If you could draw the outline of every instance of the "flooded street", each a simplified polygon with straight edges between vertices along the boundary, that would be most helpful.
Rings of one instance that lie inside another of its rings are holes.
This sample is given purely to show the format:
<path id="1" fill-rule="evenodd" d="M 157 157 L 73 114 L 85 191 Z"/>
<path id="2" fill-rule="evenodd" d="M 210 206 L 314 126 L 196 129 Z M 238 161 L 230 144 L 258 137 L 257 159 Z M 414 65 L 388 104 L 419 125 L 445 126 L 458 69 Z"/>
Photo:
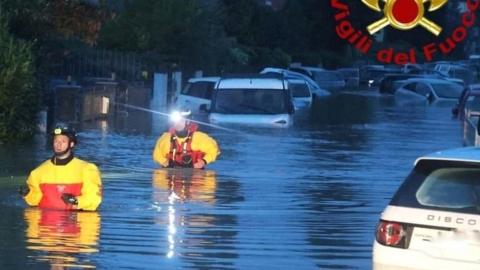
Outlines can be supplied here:
<path id="1" fill-rule="evenodd" d="M 312 112 L 298 112 L 293 126 L 286 129 L 227 126 L 235 131 L 201 127 L 217 140 L 222 152 L 218 160 L 205 170 L 188 170 L 161 169 L 153 163 L 151 156 L 156 139 L 168 126 L 167 118 L 146 112 L 130 111 L 126 122 L 85 127 L 80 133 L 77 157 L 97 163 L 102 173 L 104 198 L 99 211 L 95 213 L 66 213 L 27 208 L 17 192 L 18 186 L 24 182 L 29 171 L 51 155 L 45 137 L 36 138 L 35 142 L 21 145 L 0 145 L 0 207 L 2 214 L 0 221 L 0 269 L 79 269 L 86 268 L 109 269 L 371 269 L 371 252 L 375 226 L 382 211 L 418 156 L 442 149 L 462 146 L 460 123 L 451 117 L 451 104 L 399 104 L 392 98 L 368 91 L 357 93 L 346 93 L 315 102 Z"/>

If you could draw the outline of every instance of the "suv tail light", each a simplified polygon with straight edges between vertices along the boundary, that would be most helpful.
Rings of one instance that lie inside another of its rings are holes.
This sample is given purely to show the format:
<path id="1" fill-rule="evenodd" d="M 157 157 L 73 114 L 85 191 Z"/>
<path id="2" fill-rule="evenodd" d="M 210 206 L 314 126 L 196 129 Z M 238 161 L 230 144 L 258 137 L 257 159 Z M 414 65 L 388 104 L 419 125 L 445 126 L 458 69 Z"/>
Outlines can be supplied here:
<path id="1" fill-rule="evenodd" d="M 404 249 L 408 248 L 409 243 L 412 232 L 411 226 L 404 224 L 395 222 L 385 221 L 381 220 L 377 226 L 376 231 L 376 238 L 377 242 L 383 245 L 400 248 L 404 248 Z"/>

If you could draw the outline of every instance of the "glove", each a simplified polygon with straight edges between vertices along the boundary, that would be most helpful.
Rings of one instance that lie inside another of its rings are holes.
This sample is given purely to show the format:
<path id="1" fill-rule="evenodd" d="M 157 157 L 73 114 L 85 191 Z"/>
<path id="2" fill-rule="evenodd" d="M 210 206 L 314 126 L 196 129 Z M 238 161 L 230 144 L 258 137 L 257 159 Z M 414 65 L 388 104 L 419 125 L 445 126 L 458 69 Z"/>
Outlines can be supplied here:
<path id="1" fill-rule="evenodd" d="M 189 168 L 193 167 L 192 160 L 192 156 L 190 155 L 183 155 L 182 158 L 183 163 L 183 167 L 187 167 Z"/>
<path id="2" fill-rule="evenodd" d="M 197 161 L 193 166 L 194 168 L 199 169 L 204 169 L 207 163 L 204 159 L 201 159 Z"/>
<path id="3" fill-rule="evenodd" d="M 62 198 L 62 200 L 66 203 L 64 204 L 77 205 L 78 203 L 78 201 L 76 197 L 69 193 L 64 193 L 66 194 L 63 194 L 61 198 Z"/>
<path id="4" fill-rule="evenodd" d="M 18 193 L 23 197 L 24 197 L 28 194 L 30 190 L 28 186 L 24 185 L 22 186 L 20 186 L 18 190 Z"/>

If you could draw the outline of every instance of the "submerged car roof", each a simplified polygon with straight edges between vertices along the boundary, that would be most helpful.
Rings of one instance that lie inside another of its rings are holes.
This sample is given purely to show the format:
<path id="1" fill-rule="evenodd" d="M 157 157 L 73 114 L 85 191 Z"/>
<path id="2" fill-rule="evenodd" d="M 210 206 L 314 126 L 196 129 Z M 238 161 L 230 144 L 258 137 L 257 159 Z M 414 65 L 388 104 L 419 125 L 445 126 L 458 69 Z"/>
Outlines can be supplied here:
<path id="1" fill-rule="evenodd" d="M 221 79 L 219 78 L 221 77 L 198 77 L 194 78 L 191 78 L 187 81 L 190 82 L 216 82 Z"/>
<path id="2" fill-rule="evenodd" d="M 277 89 L 282 90 L 287 88 L 286 82 L 282 79 L 278 78 L 256 77 L 239 77 L 235 78 L 222 78 L 219 82 L 217 86 L 218 89 Z"/>
<path id="3" fill-rule="evenodd" d="M 403 81 L 410 83 L 413 82 L 418 82 L 435 83 L 454 84 L 457 85 L 457 83 L 444 79 L 435 78 L 429 77 L 413 77 L 415 78 L 410 78 Z"/>
<path id="4" fill-rule="evenodd" d="M 287 79 L 294 78 L 298 78 L 304 80 L 309 84 L 315 89 L 318 89 L 324 91 L 328 91 L 321 88 L 320 87 L 316 81 L 315 81 L 307 75 L 302 73 L 290 70 L 279 68 L 275 68 L 267 67 L 260 71 L 260 74 L 264 74 L 275 73 L 282 74 Z"/>
<path id="5" fill-rule="evenodd" d="M 421 160 L 440 160 L 459 161 L 472 162 L 476 162 L 480 163 L 480 147 L 465 147 L 461 148 L 450 149 L 439 151 L 423 156 L 419 158 L 415 161 L 415 165 Z"/>

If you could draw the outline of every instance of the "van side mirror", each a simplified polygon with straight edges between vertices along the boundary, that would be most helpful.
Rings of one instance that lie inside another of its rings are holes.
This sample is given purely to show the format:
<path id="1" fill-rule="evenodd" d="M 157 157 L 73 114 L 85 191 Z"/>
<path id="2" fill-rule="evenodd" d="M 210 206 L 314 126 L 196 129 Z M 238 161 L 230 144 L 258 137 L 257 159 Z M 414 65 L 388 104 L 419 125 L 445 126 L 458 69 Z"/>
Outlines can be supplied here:
<path id="1" fill-rule="evenodd" d="M 199 111 L 203 113 L 209 113 L 210 110 L 209 109 L 207 104 L 201 104 L 199 107 Z"/>

